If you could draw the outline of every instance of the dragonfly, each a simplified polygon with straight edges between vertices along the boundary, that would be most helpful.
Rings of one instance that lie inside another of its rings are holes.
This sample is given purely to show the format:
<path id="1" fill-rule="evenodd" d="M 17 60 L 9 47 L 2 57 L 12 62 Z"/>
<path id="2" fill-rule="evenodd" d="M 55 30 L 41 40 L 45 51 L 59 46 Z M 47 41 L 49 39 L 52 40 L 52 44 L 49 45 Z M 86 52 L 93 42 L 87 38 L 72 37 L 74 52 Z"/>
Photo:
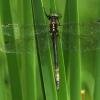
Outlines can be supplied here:
<path id="1" fill-rule="evenodd" d="M 62 44 L 65 45 L 67 46 L 66 51 L 69 50 L 73 50 L 73 51 L 78 49 L 76 45 L 74 44 L 73 44 L 75 39 L 78 39 L 80 42 L 82 52 L 94 51 L 98 49 L 99 51 L 100 47 L 98 44 L 100 43 L 100 24 L 98 21 L 90 23 L 65 23 L 61 24 L 59 21 L 59 17 L 58 14 L 52 13 L 54 14 L 46 15 L 49 21 L 49 24 L 43 24 L 31 25 L 33 24 L 26 25 L 10 24 L 6 25 L 2 25 L 0 30 L 2 30 L 2 32 L 0 34 L 3 35 L 4 39 L 4 44 L 0 44 L 0 52 L 11 53 L 28 53 L 32 53 L 34 46 L 32 49 L 32 43 L 34 43 L 35 39 L 35 37 L 39 38 L 42 41 L 45 41 L 45 46 L 47 49 L 47 41 L 44 39 L 47 38 L 51 39 L 52 43 L 53 53 L 54 58 L 55 74 L 55 79 L 57 90 L 59 90 L 60 84 L 59 64 L 58 59 L 59 54 L 58 53 L 58 49 L 57 45 L 58 39 L 59 37 L 62 41 Z M 79 31 L 74 30 L 75 26 L 78 26 L 79 30 Z M 34 31 L 34 27 L 39 27 L 35 32 Z M 67 42 L 64 44 L 63 44 L 63 40 Z M 15 44 L 14 46 L 14 42 L 15 40 Z M 31 43 L 31 47 L 30 45 Z M 26 45 L 27 44 L 29 45 Z M 44 49 L 45 51 L 45 48 Z"/>
<path id="2" fill-rule="evenodd" d="M 52 15 L 47 15 L 46 13 L 46 15 L 50 22 L 50 26 L 48 27 L 50 27 L 50 31 L 52 40 L 53 48 L 54 59 L 55 71 L 55 79 L 57 90 L 59 90 L 60 84 L 60 77 L 58 76 L 60 76 L 59 72 L 59 68 L 58 57 L 57 44 L 58 30 L 59 17 L 60 16 L 54 13 L 50 14 Z"/>

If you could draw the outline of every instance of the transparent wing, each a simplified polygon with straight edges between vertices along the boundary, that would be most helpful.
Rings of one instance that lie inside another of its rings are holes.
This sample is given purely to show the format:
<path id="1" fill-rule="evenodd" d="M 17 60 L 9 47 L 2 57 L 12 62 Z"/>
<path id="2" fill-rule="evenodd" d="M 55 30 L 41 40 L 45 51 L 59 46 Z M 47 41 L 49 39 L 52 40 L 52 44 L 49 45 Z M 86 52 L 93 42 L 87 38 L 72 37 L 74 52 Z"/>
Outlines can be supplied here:
<path id="1" fill-rule="evenodd" d="M 47 24 L 38 24 L 34 25 L 30 24 L 22 25 L 14 24 L 2 25 L 0 28 L 2 28 L 4 32 L 2 33 L 5 35 L 11 36 L 13 35 L 9 32 L 12 30 L 16 31 L 15 32 L 19 30 L 22 31 L 26 31 L 33 30 L 35 27 L 35 34 L 40 35 L 38 34 L 48 33 L 49 31 L 49 23 Z M 70 31 L 72 28 L 72 31 L 75 26 L 79 26 L 79 28 L 84 29 L 86 32 L 89 28 L 89 30 L 95 30 L 99 27 L 97 26 L 100 26 L 100 22 L 95 22 L 91 23 L 60 23 L 58 26 L 58 32 L 61 32 L 59 33 L 63 32 L 67 32 L 69 29 L 70 27 Z M 28 35 L 30 35 L 29 33 Z"/>
<path id="2" fill-rule="evenodd" d="M 35 30 L 33 29 L 37 26 L 31 25 L 26 25 L 22 26 L 16 25 L 5 25 L 1 27 L 2 32 L 0 34 L 1 35 L 3 36 L 4 42 L 3 44 L 0 44 L 0 50 L 1 52 L 10 53 L 30 53 L 34 51 L 35 49 L 35 43 L 36 38 L 40 39 L 42 43 L 42 41 L 43 41 L 47 42 L 45 40 L 45 38 L 51 38 L 51 36 L 49 32 L 49 27 L 46 25 L 41 25 L 43 24 L 39 25 L 38 26 Z M 75 41 L 79 41 L 80 43 L 80 47 L 82 51 L 88 51 L 100 49 L 99 42 L 100 44 L 100 25 L 99 23 L 79 24 L 75 23 L 65 24 L 67 23 L 60 25 L 63 27 L 58 27 L 59 31 L 59 34 L 58 39 L 59 37 L 62 41 L 63 45 L 65 45 L 66 48 L 64 49 L 69 50 L 77 50 L 78 48 L 76 44 L 75 45 Z M 75 28 L 75 26 L 78 26 L 79 28 L 78 32 Z M 45 44 L 42 45 L 46 45 L 46 43 Z"/>
<path id="3" fill-rule="evenodd" d="M 0 26 L 0 30 L 2 30 L 2 33 L 1 31 L 0 36 L 4 37 L 3 38 L 3 43 L 0 43 L 0 50 L 1 52 L 10 53 L 32 53 L 36 48 L 35 44 L 36 42 L 36 37 L 40 39 L 41 39 L 42 42 L 44 38 L 43 36 L 45 35 L 46 38 L 48 34 L 46 33 L 44 34 L 44 32 L 40 32 L 39 28 L 36 32 L 34 29 L 34 26 L 32 25 L 26 25 L 22 26 L 16 25 L 5 25 L 1 27 Z M 46 28 L 45 31 L 46 32 Z"/>
<path id="4" fill-rule="evenodd" d="M 77 24 L 79 28 L 77 29 L 79 30 L 74 29 L 77 28 L 73 25 L 71 25 L 68 29 L 67 27 L 67 31 L 65 31 L 61 34 L 63 34 L 62 37 L 62 41 L 65 41 L 67 46 L 65 47 L 67 47 L 66 50 L 77 50 L 79 49 L 77 45 L 79 42 L 80 50 L 84 52 L 91 51 L 100 50 L 100 23 L 98 22 L 94 22 L 96 23 L 89 23 L 79 24 L 79 25 Z"/>

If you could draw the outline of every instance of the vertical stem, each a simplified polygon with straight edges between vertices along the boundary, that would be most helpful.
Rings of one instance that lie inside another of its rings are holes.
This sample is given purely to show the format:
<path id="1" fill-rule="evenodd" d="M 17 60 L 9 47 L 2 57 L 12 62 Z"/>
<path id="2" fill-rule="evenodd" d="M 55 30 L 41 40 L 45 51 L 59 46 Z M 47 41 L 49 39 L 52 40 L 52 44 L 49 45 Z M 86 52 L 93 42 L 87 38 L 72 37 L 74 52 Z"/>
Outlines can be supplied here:
<path id="1" fill-rule="evenodd" d="M 69 58 L 67 58 L 69 59 L 70 75 L 70 99 L 73 100 L 79 100 L 81 99 L 80 92 L 81 89 L 80 80 L 81 82 L 80 77 L 80 39 L 78 37 L 79 34 L 78 29 L 79 29 L 78 25 L 78 15 L 77 4 L 77 0 L 67 0 L 66 5 L 65 11 L 64 22 L 69 23 L 69 25 L 64 27 L 64 29 L 68 32 L 63 34 L 64 35 L 63 38 L 65 43 L 69 42 L 68 43 L 68 44 L 63 47 L 66 47 L 68 50 L 67 54 L 69 54 Z M 68 66 L 68 63 L 65 64 Z M 76 22 L 77 24 L 75 24 Z M 73 24 L 70 24 L 71 23 Z M 70 46 L 67 46 L 68 45 Z M 65 58 L 67 59 L 66 57 Z"/>
<path id="2" fill-rule="evenodd" d="M 20 78 L 19 69 L 17 61 L 17 57 L 16 54 L 12 53 L 6 54 L 7 56 L 6 55 L 7 59 L 8 68 L 10 80 L 11 89 L 12 97 L 13 100 L 22 100 L 22 92 Z M 13 24 L 12 19 L 11 11 L 10 6 L 9 0 L 1 0 L 0 4 L 1 2 L 1 9 L 0 13 L 2 20 L 2 24 L 4 25 L 9 24 Z M 14 34 L 13 29 L 6 29 L 9 31 L 5 31 L 11 34 L 12 36 L 12 42 L 10 44 L 11 47 L 15 47 L 15 45 Z M 4 39 L 5 40 L 7 40 L 8 39 L 9 41 L 9 36 L 5 36 Z M 5 32 L 4 28 L 3 30 L 2 28 L 3 34 Z M 6 46 L 5 44 L 5 48 L 8 48 Z"/>
<path id="3" fill-rule="evenodd" d="M 97 48 L 96 53 L 96 60 L 95 73 L 95 87 L 94 96 L 94 100 L 100 100 L 100 52 Z"/>
<path id="4" fill-rule="evenodd" d="M 56 9 L 55 0 L 50 0 L 50 11 L 51 13 L 55 13 L 56 11 Z"/>

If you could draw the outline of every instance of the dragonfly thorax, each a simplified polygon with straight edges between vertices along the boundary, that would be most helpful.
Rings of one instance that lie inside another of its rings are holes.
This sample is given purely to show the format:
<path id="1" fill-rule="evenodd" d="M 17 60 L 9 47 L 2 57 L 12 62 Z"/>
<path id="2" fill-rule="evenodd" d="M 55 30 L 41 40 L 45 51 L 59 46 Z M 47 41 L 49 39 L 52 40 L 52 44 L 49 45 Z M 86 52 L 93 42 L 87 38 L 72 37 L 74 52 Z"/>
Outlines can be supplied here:
<path id="1" fill-rule="evenodd" d="M 50 24 L 50 33 L 57 33 L 58 31 L 58 16 L 54 16 L 56 15 L 52 16 L 49 16 Z"/>

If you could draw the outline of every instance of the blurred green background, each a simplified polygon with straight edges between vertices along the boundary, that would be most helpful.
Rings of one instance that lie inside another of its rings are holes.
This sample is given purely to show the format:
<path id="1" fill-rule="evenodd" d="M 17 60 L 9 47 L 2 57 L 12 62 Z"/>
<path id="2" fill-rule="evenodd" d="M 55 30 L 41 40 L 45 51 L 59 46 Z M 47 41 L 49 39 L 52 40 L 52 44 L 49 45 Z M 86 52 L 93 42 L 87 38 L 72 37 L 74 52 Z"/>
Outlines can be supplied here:
<path id="1" fill-rule="evenodd" d="M 99 43 L 100 29 L 100 6 L 99 8 L 100 0 L 0 0 L 0 100 L 95 100 L 100 100 L 100 95 L 99 97 L 100 89 L 100 80 L 99 76 L 100 70 L 100 41 Z M 62 17 L 59 21 L 62 26 L 57 29 L 59 29 L 58 46 L 59 63 L 60 71 L 60 88 L 57 92 L 56 88 L 54 74 L 54 63 L 52 43 L 49 31 L 49 22 L 44 13 L 44 8 L 48 15 L 51 12 L 55 13 L 59 13 Z M 82 99 L 82 95 L 81 92 L 82 90 L 86 92 L 83 95 L 85 99 Z"/>

